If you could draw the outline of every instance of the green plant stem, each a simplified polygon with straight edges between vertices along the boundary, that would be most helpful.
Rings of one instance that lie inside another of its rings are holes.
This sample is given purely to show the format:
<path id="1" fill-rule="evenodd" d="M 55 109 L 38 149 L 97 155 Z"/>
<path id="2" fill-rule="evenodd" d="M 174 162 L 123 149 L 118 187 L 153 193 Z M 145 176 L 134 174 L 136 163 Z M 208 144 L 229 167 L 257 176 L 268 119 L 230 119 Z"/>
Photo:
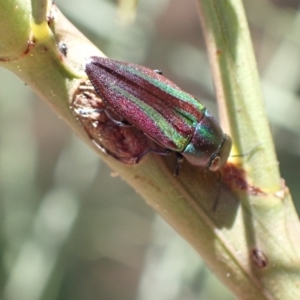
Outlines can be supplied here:
<path id="1" fill-rule="evenodd" d="M 96 148 L 70 110 L 70 102 L 81 81 L 87 78 L 82 69 L 86 57 L 103 54 L 69 23 L 54 5 L 50 7 L 47 15 L 53 17 L 52 21 L 32 24 L 31 0 L 2 0 L 0 4 L 0 65 L 12 71 L 31 87 L 63 120 L 115 170 L 145 198 L 147 202 L 171 224 L 199 253 L 218 277 L 242 299 L 298 299 L 291 296 L 299 295 L 299 255 L 297 249 L 299 242 L 299 224 L 287 190 L 280 183 L 277 166 L 267 122 L 262 109 L 255 118 L 249 117 L 249 123 L 244 123 L 238 117 L 230 122 L 226 121 L 226 128 L 231 131 L 237 148 L 236 152 L 245 153 L 262 142 L 262 147 L 244 163 L 245 157 L 241 161 L 245 170 L 253 166 L 249 180 L 264 192 L 260 195 L 252 196 L 247 191 L 238 189 L 234 192 L 223 184 L 220 192 L 220 175 L 184 163 L 179 178 L 172 176 L 176 157 L 164 158 L 150 154 L 137 165 L 127 166 L 104 154 Z M 235 101 L 247 98 L 249 91 L 244 90 L 254 82 L 251 93 L 260 94 L 257 76 L 248 84 L 248 77 L 237 77 L 234 68 L 226 78 L 223 67 L 231 70 L 231 62 L 238 64 L 241 51 L 250 56 L 250 64 L 253 56 L 246 25 L 239 1 L 222 1 L 217 17 L 223 33 L 238 41 L 233 59 L 224 62 L 221 58 L 213 70 L 219 70 L 220 75 L 216 83 L 219 100 L 223 99 L 223 111 L 238 113 L 240 108 L 245 113 L 245 106 L 239 107 Z M 216 13 L 212 5 L 221 1 L 200 1 L 200 7 L 204 30 L 210 30 L 212 39 L 217 38 L 212 21 Z M 255 135 L 264 130 L 265 137 L 262 141 L 260 137 L 249 142 L 245 135 L 250 126 L 255 127 L 259 118 L 262 122 L 258 130 L 254 130 Z M 268 265 L 263 268 L 258 267 L 253 258 L 253 247 L 260 261 L 266 256 Z M 236 29 L 230 22 L 232 15 L 238 16 L 243 31 Z M 68 57 L 63 57 L 58 48 L 59 42 L 64 42 L 68 48 Z M 254 68 L 244 59 L 244 65 L 239 65 L 241 73 L 243 69 Z M 213 204 L 221 191 L 216 212 L 212 211 Z M 226 48 L 217 48 L 222 54 L 226 54 Z M 268 162 L 261 167 L 258 162 Z M 208 40 L 209 52 L 212 49 Z M 229 19 L 226 24 L 222 19 Z M 248 41 L 244 45 L 241 40 Z M 268 171 L 272 168 L 273 175 Z M 227 103 L 232 98 L 233 103 Z M 270 182 L 267 178 L 272 175 Z"/>
<path id="2" fill-rule="evenodd" d="M 280 177 L 277 160 L 262 97 L 259 78 L 242 1 L 236 0 L 219 1 L 215 0 L 198 0 L 199 12 L 213 73 L 216 90 L 223 123 L 232 137 L 234 144 L 233 150 L 234 154 L 248 153 L 252 149 L 258 148 L 251 155 L 246 155 L 240 159 L 234 159 L 246 172 L 246 182 L 256 186 L 263 194 L 249 190 L 244 195 L 239 193 L 242 204 L 242 210 L 246 241 L 250 254 L 251 248 L 259 249 L 267 260 L 268 266 L 260 269 L 250 264 L 250 275 L 261 287 L 263 292 L 268 299 L 297 299 L 300 295 L 299 286 L 295 283 L 299 281 L 300 270 L 299 251 L 297 251 L 300 234 L 298 217 L 291 200 L 289 192 Z M 242 299 L 248 299 L 247 295 L 237 294 Z"/>
<path id="3" fill-rule="evenodd" d="M 258 148 L 255 154 L 251 156 L 252 168 L 250 178 L 255 182 L 259 181 L 259 185 L 264 191 L 273 192 L 278 191 L 281 187 L 279 170 L 272 137 L 266 116 L 260 85 L 259 78 L 253 51 L 247 22 L 241 1 L 232 1 L 198 0 L 201 20 L 214 77 L 214 81 L 221 114 L 223 119 L 224 127 L 228 129 L 234 141 L 234 154 L 248 153 L 251 149 Z M 262 170 L 266 176 L 261 176 Z M 257 168 L 258 164 L 262 168 Z M 226 120 L 223 116 L 227 116 Z"/>
<path id="4" fill-rule="evenodd" d="M 31 0 L 32 8 L 32 15 L 33 21 L 37 24 L 41 24 L 41 23 L 46 21 L 46 16 L 47 12 L 49 9 L 49 5 L 51 5 L 50 1 L 48 0 Z"/>

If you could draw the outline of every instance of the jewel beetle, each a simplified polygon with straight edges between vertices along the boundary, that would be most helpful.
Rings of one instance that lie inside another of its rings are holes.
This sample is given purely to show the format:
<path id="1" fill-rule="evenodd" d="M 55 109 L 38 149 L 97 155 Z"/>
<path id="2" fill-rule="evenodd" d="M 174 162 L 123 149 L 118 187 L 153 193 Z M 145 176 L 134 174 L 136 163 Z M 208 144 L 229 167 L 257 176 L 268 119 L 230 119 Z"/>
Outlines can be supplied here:
<path id="1" fill-rule="evenodd" d="M 232 142 L 230 136 L 224 133 L 215 119 L 200 101 L 182 90 L 168 79 L 163 76 L 160 71 L 155 71 L 139 65 L 110 59 L 102 57 L 93 56 L 88 59 L 85 66 L 85 71 L 96 91 L 109 107 L 124 119 L 124 124 L 129 124 L 137 128 L 162 147 L 165 151 L 148 150 L 145 154 L 152 151 L 162 154 L 177 152 L 178 162 L 175 172 L 177 176 L 183 157 L 193 165 L 207 168 L 212 171 L 218 171 L 227 161 L 231 148 Z"/>

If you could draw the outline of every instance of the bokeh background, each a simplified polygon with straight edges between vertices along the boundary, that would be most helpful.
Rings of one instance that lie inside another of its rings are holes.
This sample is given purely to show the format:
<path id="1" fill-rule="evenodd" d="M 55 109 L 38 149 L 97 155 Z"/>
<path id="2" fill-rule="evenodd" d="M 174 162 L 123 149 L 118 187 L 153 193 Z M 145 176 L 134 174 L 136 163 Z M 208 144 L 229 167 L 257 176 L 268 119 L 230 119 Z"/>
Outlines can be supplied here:
<path id="1" fill-rule="evenodd" d="M 134 191 L 103 163 L 87 146 L 83 144 L 51 110 L 35 96 L 33 92 L 16 77 L 4 69 L 0 69 L 0 300 L 174 300 L 229 300 L 235 298 L 214 276 L 205 266 L 194 250 L 139 197 Z M 109 57 L 141 64 L 151 68 L 163 70 L 164 74 L 184 89 L 198 98 L 217 116 L 217 111 L 211 74 L 194 0 L 140 0 L 135 16 L 122 14 L 117 1 L 101 0 L 57 0 L 56 3 L 69 19 Z M 244 0 L 245 8 L 249 22 L 268 113 L 279 159 L 281 171 L 292 193 L 296 207 L 300 208 L 299 196 L 300 144 L 300 25 L 299 0 Z"/>

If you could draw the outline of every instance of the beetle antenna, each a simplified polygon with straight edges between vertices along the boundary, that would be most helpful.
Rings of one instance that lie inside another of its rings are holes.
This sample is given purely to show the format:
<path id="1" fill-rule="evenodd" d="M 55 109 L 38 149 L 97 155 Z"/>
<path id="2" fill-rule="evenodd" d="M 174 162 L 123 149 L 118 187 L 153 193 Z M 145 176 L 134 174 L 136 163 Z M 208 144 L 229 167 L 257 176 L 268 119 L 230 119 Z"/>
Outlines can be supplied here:
<path id="1" fill-rule="evenodd" d="M 212 207 L 212 211 L 214 212 L 216 211 L 219 200 L 220 195 L 221 191 L 222 183 L 222 176 L 221 172 L 217 172 L 219 173 L 218 182 L 219 187 L 218 188 L 218 193 L 216 198 L 214 202 Z"/>
<path id="2" fill-rule="evenodd" d="M 253 154 L 259 149 L 262 144 L 263 143 L 260 143 L 251 150 L 247 152 L 242 154 L 238 154 L 230 155 L 230 157 L 242 157 L 249 156 Z"/>

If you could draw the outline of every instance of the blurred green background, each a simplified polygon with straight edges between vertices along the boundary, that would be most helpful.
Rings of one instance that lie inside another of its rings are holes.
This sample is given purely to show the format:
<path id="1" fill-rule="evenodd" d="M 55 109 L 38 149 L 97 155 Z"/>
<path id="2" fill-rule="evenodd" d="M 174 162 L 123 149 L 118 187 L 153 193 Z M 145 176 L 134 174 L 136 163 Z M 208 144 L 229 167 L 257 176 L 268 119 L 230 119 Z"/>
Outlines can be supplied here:
<path id="1" fill-rule="evenodd" d="M 103 300 L 194 300 L 198 299 L 229 300 L 235 298 L 204 265 L 193 249 L 177 235 L 175 231 L 150 209 L 144 201 L 100 160 L 97 156 L 72 133 L 66 125 L 15 76 L 0 68 L 1 87 L 0 96 L 0 293 L 0 300 Z M 217 116 L 217 111 L 212 80 L 196 8 L 195 1 L 140 0 L 133 23 L 125 25 L 126 18 L 121 13 L 117 1 L 99 0 L 57 0 L 56 3 L 66 16 L 109 57 L 141 64 L 151 68 L 163 70 L 164 74 L 184 89 L 198 98 Z M 299 198 L 300 142 L 300 76 L 300 24 L 299 1 L 285 1 L 245 0 L 245 7 L 250 26 L 267 109 L 280 163 L 280 169 L 295 200 Z M 296 206 L 300 209 L 300 202 L 295 202 Z"/>

